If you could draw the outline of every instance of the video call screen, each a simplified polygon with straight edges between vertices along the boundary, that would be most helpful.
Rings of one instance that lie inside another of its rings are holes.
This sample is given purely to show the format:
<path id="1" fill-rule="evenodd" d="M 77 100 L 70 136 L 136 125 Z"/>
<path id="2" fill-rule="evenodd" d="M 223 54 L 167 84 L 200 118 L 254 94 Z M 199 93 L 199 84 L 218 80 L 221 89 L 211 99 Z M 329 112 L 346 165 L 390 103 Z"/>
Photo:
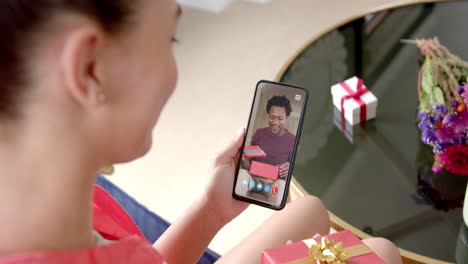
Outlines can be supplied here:
<path id="1" fill-rule="evenodd" d="M 280 206 L 283 200 L 286 186 L 291 171 L 296 143 L 296 136 L 298 132 L 306 92 L 302 89 L 266 82 L 260 82 L 257 87 L 252 110 L 249 121 L 244 147 L 242 152 L 235 190 L 236 195 L 248 198 L 275 206 Z"/>

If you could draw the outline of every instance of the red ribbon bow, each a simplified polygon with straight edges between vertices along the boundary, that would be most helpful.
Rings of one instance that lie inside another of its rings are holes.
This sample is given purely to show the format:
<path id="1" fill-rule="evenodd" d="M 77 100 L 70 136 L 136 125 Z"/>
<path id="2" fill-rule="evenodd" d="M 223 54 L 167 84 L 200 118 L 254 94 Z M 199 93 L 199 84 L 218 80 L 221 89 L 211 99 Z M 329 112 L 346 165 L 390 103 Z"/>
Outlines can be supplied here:
<path id="1" fill-rule="evenodd" d="M 365 122 L 367 119 L 367 108 L 365 103 L 360 97 L 364 94 L 368 92 L 369 90 L 363 86 L 363 80 L 360 78 L 358 78 L 357 88 L 354 92 L 346 82 L 341 82 L 340 84 L 345 90 L 349 94 L 341 98 L 341 111 L 342 117 L 343 119 L 345 115 L 344 102 L 347 100 L 352 98 L 353 99 L 360 105 L 360 119 L 361 123 Z"/>

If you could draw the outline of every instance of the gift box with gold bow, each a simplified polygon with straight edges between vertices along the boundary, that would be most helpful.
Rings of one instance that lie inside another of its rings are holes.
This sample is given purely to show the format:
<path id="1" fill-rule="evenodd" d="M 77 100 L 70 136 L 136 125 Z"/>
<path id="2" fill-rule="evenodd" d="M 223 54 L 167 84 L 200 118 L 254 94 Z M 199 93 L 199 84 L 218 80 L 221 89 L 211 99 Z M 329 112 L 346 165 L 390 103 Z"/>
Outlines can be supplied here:
<path id="1" fill-rule="evenodd" d="M 317 238 L 302 241 L 270 249 L 264 250 L 262 256 L 262 264 L 386 264 L 357 237 L 350 230 L 346 230 L 340 232 Z"/>

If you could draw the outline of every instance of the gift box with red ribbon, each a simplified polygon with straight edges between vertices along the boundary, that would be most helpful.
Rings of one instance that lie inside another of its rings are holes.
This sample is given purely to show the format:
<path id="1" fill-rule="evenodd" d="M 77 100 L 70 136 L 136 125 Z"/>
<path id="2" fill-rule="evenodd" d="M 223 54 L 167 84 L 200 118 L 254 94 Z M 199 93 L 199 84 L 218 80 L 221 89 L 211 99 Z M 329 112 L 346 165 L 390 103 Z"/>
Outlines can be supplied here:
<path id="1" fill-rule="evenodd" d="M 331 91 L 333 99 L 333 103 L 336 108 L 340 109 L 342 115 L 350 124 L 354 125 L 365 122 L 376 117 L 378 100 L 372 92 L 367 89 L 362 79 L 353 76 L 352 78 L 334 85 L 331 87 Z"/>
<path id="2" fill-rule="evenodd" d="M 318 237 L 270 249 L 264 250 L 262 254 L 262 264 L 385 264 L 383 260 L 379 257 L 357 237 L 350 230 L 346 230 L 322 237 Z"/>
<path id="3" fill-rule="evenodd" d="M 336 128 L 342 133 L 349 143 L 356 144 L 360 142 L 367 137 L 375 134 L 376 128 L 375 124 L 375 120 L 370 120 L 360 125 L 351 125 L 341 114 L 340 109 L 333 107 L 333 122 Z"/>

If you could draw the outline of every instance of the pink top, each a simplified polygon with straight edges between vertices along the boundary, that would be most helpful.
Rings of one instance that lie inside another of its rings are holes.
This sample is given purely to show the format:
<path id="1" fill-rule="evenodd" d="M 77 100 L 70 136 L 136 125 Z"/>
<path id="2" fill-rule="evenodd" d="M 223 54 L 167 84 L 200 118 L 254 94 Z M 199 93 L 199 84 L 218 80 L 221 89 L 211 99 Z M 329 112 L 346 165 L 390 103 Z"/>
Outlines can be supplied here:
<path id="1" fill-rule="evenodd" d="M 130 263 L 147 264 L 162 264 L 164 263 L 162 258 L 152 246 L 152 245 L 145 240 L 137 236 L 131 236 L 131 237 L 105 245 L 87 249 L 49 252 L 34 252 L 26 253 L 14 256 L 0 258 L 0 264 L 24 264 L 28 263 L 41 264 L 60 264 L 64 263 L 71 264 L 126 264 Z"/>
<path id="2" fill-rule="evenodd" d="M 160 255 L 145 238 L 131 218 L 119 204 L 103 189 L 96 185 L 95 187 L 93 206 L 94 222 L 94 228 L 100 235 L 101 239 L 114 240 L 93 248 L 59 251 L 48 251 L 28 252 L 12 256 L 4 257 L 0 257 L 0 264 L 24 264 L 28 263 L 41 264 L 60 264 L 64 263 L 69 264 L 126 264 L 138 263 L 139 264 L 164 264 L 163 258 Z"/>

